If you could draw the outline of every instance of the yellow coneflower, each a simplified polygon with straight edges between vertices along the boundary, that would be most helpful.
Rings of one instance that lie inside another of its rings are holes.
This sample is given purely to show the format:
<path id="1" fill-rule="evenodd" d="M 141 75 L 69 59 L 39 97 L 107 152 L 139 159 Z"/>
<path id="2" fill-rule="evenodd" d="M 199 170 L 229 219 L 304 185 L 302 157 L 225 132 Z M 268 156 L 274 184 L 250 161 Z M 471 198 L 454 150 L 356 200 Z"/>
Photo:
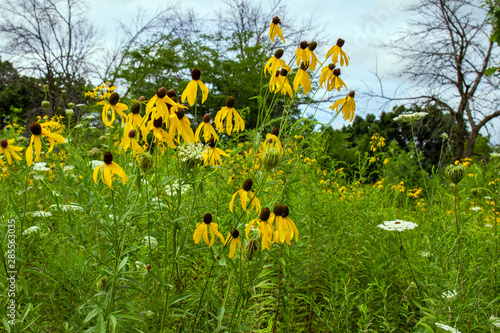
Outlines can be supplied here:
<path id="1" fill-rule="evenodd" d="M 330 77 L 334 75 L 335 64 L 331 63 L 329 65 L 323 68 L 320 76 L 319 83 L 321 88 L 325 83 L 325 88 L 329 91 L 333 90 L 335 88 L 333 85 L 329 85 L 330 81 Z"/>
<path id="2" fill-rule="evenodd" d="M 181 98 L 182 103 L 187 99 L 190 106 L 194 105 L 197 95 L 197 91 L 198 85 L 202 92 L 202 99 L 201 103 L 203 104 L 207 98 L 209 90 L 204 83 L 200 80 L 201 72 L 199 68 L 194 68 L 191 73 L 192 79 L 188 84 L 183 92 Z"/>
<path id="3" fill-rule="evenodd" d="M 229 96 L 226 100 L 226 106 L 221 108 L 218 112 L 215 118 L 214 122 L 218 131 L 221 132 L 224 128 L 224 121 L 226 118 L 226 134 L 231 135 L 233 127 L 235 132 L 243 131 L 245 128 L 245 124 L 243 120 L 237 111 L 234 107 L 235 101 L 233 97 Z M 234 127 L 233 126 L 233 118 L 234 120 Z"/>
<path id="4" fill-rule="evenodd" d="M 32 134 L 29 145 L 26 151 L 26 159 L 28 166 L 31 166 L 33 159 L 33 149 L 36 153 L 35 162 L 39 162 L 41 159 L 41 155 L 42 137 L 47 137 L 50 145 L 47 153 L 49 153 L 53 150 L 55 143 L 65 143 L 65 139 L 59 134 L 55 133 L 51 133 L 46 127 L 55 126 L 58 123 L 52 122 L 41 123 L 33 122 L 30 126 L 30 130 Z"/>
<path id="5" fill-rule="evenodd" d="M 236 250 L 236 248 L 237 244 L 240 249 L 241 249 L 242 245 L 241 241 L 239 238 L 239 232 L 237 229 L 233 229 L 228 235 L 225 241 L 226 246 L 230 240 L 231 244 L 230 242 L 230 248 L 229 257 L 230 259 L 234 257 Z"/>
<path id="6" fill-rule="evenodd" d="M 272 221 L 269 220 L 270 212 L 269 208 L 265 207 L 262 210 L 258 219 L 251 220 L 246 227 L 245 232 L 247 238 L 249 237 L 249 233 L 254 223 L 258 223 L 257 227 L 259 232 L 259 237 L 262 239 L 261 244 L 263 250 L 270 247 L 273 242 L 274 229 L 273 228 Z"/>
<path id="7" fill-rule="evenodd" d="M 299 66 L 301 62 L 301 61 L 308 65 L 309 61 L 309 55 L 306 50 L 308 49 L 308 45 L 307 41 L 302 41 L 297 49 L 295 53 L 296 58 L 296 62 L 297 66 Z"/>
<path id="8" fill-rule="evenodd" d="M 144 139 L 147 138 L 147 134 L 152 131 L 153 134 L 156 140 L 162 142 L 167 143 L 168 146 L 174 149 L 176 149 L 172 136 L 168 133 L 162 128 L 163 124 L 163 118 L 159 116 L 159 118 L 149 121 L 146 126 L 143 126 L 142 131 L 142 135 Z"/>
<path id="9" fill-rule="evenodd" d="M 326 58 L 328 58 L 331 54 L 332 56 L 332 60 L 333 64 L 337 64 L 338 59 L 340 55 L 340 65 L 343 66 L 345 62 L 346 66 L 350 65 L 349 64 L 349 57 L 342 49 L 343 46 L 345 42 L 343 39 L 339 38 L 337 42 L 327 53 Z"/>
<path id="10" fill-rule="evenodd" d="M 209 148 L 203 151 L 202 156 L 203 161 L 205 166 L 209 165 L 212 166 L 222 165 L 221 155 L 224 156 L 229 157 L 229 155 L 221 149 L 215 147 L 215 142 L 213 136 L 208 142 L 208 144 Z"/>
<path id="11" fill-rule="evenodd" d="M 261 208 L 259 199 L 255 195 L 252 191 L 250 191 L 253 185 L 253 181 L 249 178 L 244 181 L 242 188 L 233 194 L 232 198 L 229 204 L 229 208 L 232 213 L 233 211 L 233 207 L 234 201 L 237 195 L 239 195 L 242 208 L 248 213 L 254 209 L 258 212 L 260 212 Z M 248 203 L 250 206 L 247 211 L 247 207 Z"/>
<path id="12" fill-rule="evenodd" d="M 195 244 L 198 244 L 202 237 L 204 242 L 211 247 L 214 243 L 215 237 L 213 236 L 218 236 L 223 244 L 225 242 L 224 238 L 218 230 L 218 224 L 212 222 L 212 215 L 208 212 L 204 217 L 203 222 L 198 223 L 195 230 L 193 234 L 193 239 L 195 242 Z M 211 238 L 209 243 L 208 236 L 208 229 L 210 232 Z"/>
<path id="13" fill-rule="evenodd" d="M 208 113 L 203 116 L 203 120 L 199 125 L 195 133 L 195 137 L 196 141 L 200 141 L 199 136 L 203 130 L 203 137 L 205 142 L 208 142 L 212 136 L 213 136 L 215 140 L 219 140 L 219 138 L 216 132 L 210 123 L 210 118 L 211 120 L 210 113 L 209 115 Z"/>
<path id="14" fill-rule="evenodd" d="M 127 184 L 128 178 L 121 167 L 117 164 L 113 162 L 113 157 L 111 152 L 104 153 L 103 163 L 95 168 L 93 174 L 93 180 L 97 185 L 97 177 L 100 170 L 101 176 L 101 180 L 112 189 L 112 178 L 115 174 L 122 178 L 123 184 Z"/>
<path id="15" fill-rule="evenodd" d="M 333 105 L 329 107 L 333 111 L 340 112 L 339 107 L 341 107 L 343 118 L 345 120 L 347 120 L 352 121 L 354 117 L 354 112 L 356 108 L 356 105 L 354 99 L 355 92 L 354 91 L 350 91 L 346 98 L 342 98 L 336 101 Z"/>
<path id="16" fill-rule="evenodd" d="M 17 151 L 21 151 L 23 148 L 12 145 L 13 142 L 14 144 L 15 139 L 6 140 L 8 139 L 3 139 L 1 140 L 0 141 L 0 154 L 3 154 L 6 158 L 9 165 L 11 165 L 12 161 L 12 157 L 17 160 L 21 160 L 22 159 L 17 153 Z"/>
<path id="17" fill-rule="evenodd" d="M 134 102 L 131 107 L 130 109 L 131 113 L 127 116 L 126 121 L 125 132 L 128 132 L 128 130 L 134 129 L 134 130 L 141 126 L 143 122 L 143 119 L 140 113 L 141 106 L 139 102 Z"/>
<path id="18" fill-rule="evenodd" d="M 309 60 L 310 58 L 309 69 L 312 71 L 314 71 L 318 61 L 317 57 L 314 52 L 317 46 L 317 42 L 314 41 L 309 44 L 307 49 L 306 51 L 308 55 Z"/>
<path id="19" fill-rule="evenodd" d="M 176 141 L 180 144 L 180 138 L 183 138 L 184 142 L 189 143 L 195 143 L 195 138 L 194 133 L 191 127 L 191 123 L 185 114 L 183 110 L 179 109 L 177 111 L 173 111 L 170 117 L 170 124 L 169 133 L 174 139 L 177 133 L 177 137 Z"/>
<path id="20" fill-rule="evenodd" d="M 343 81 L 339 76 L 340 76 L 341 72 L 340 68 L 335 68 L 328 77 L 326 83 L 326 87 L 328 91 L 332 91 L 330 90 L 336 89 L 340 92 L 341 88 L 344 87 L 347 91 L 347 87 Z"/>
<path id="21" fill-rule="evenodd" d="M 283 148 L 280 140 L 278 136 L 279 134 L 279 128 L 275 126 L 271 132 L 271 133 L 266 134 L 266 139 L 263 144 L 263 148 L 266 149 L 272 147 L 277 148 L 282 154 L 283 152 Z"/>
<path id="22" fill-rule="evenodd" d="M 276 71 L 277 70 L 281 70 L 279 69 L 284 68 L 290 71 L 290 67 L 286 64 L 286 62 L 280 58 L 283 56 L 283 49 L 278 49 L 275 53 L 273 57 L 270 58 L 267 62 L 264 67 L 264 73 L 267 77 L 267 73 L 270 73 L 272 76 Z"/>
<path id="23" fill-rule="evenodd" d="M 288 72 L 289 71 L 285 69 L 281 69 L 279 76 L 277 79 L 277 81 L 275 89 L 275 93 L 279 92 L 284 95 L 288 94 L 291 97 L 293 97 L 293 92 L 287 77 Z"/>
<path id="24" fill-rule="evenodd" d="M 109 96 L 109 100 L 105 102 L 102 112 L 102 120 L 105 125 L 109 127 L 113 128 L 113 123 L 115 119 L 115 111 L 122 117 L 122 125 L 124 120 L 127 116 L 123 111 L 128 110 L 128 106 L 123 103 L 119 103 L 119 93 L 114 92 Z M 108 110 L 111 110 L 111 119 L 109 122 L 107 115 Z"/>
<path id="25" fill-rule="evenodd" d="M 278 24 L 281 24 L 281 22 L 278 16 L 274 16 L 272 20 L 269 31 L 269 36 L 272 42 L 274 42 L 275 36 L 278 35 L 283 41 L 283 43 L 285 43 L 285 39 L 284 39 L 282 31 Z"/>
<path id="26" fill-rule="evenodd" d="M 289 208 L 286 206 L 278 203 L 273 207 L 273 212 L 270 216 L 271 223 L 275 222 L 276 226 L 276 230 L 274 240 L 280 243 L 284 243 L 285 242 L 289 245 L 291 245 L 291 239 L 295 236 L 296 242 L 298 239 L 298 231 L 293 221 L 288 217 L 289 213 Z"/>
<path id="27" fill-rule="evenodd" d="M 297 93 L 299 86 L 302 86 L 304 90 L 304 94 L 307 94 L 311 89 L 310 75 L 307 72 L 307 65 L 305 65 L 303 61 L 294 79 L 294 89 Z"/>
<path id="28" fill-rule="evenodd" d="M 136 131 L 133 129 L 128 130 L 130 131 L 125 131 L 122 139 L 119 146 L 123 147 L 124 151 L 125 151 L 129 148 L 133 150 L 133 156 L 137 156 L 135 155 L 139 153 L 144 153 L 144 149 L 140 146 L 136 138 Z"/>
<path id="29" fill-rule="evenodd" d="M 280 70 L 276 70 L 275 74 L 271 76 L 268 87 L 271 92 L 275 93 L 279 91 L 278 88 L 278 79 L 280 75 Z"/>
<path id="30" fill-rule="evenodd" d="M 145 117 L 147 120 L 152 113 L 152 119 L 156 119 L 160 118 L 164 119 L 168 122 L 169 110 L 167 104 L 174 105 L 178 104 L 171 99 L 167 94 L 166 88 L 162 87 L 157 90 L 156 95 L 151 98 L 146 105 L 146 112 Z M 168 127 L 168 123 L 166 124 Z"/>

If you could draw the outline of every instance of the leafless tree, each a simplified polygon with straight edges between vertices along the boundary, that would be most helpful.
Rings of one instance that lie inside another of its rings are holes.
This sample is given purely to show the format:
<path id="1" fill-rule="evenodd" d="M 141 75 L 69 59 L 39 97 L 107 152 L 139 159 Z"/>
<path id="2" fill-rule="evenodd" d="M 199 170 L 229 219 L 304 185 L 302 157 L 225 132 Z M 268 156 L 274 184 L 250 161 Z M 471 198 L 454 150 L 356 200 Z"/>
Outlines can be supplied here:
<path id="1" fill-rule="evenodd" d="M 8 0 L 1 2 L 2 6 L 0 17 L 0 35 L 3 41 L 2 52 L 8 55 L 20 71 L 28 75 L 40 78 L 49 86 L 49 100 L 52 106 L 63 97 L 64 102 L 75 101 L 75 94 L 80 93 L 75 90 L 75 83 L 88 73 L 94 69 L 92 57 L 96 49 L 97 38 L 95 29 L 86 20 L 79 0 Z M 61 94 L 61 90 L 66 90 L 65 94 Z"/>
<path id="2" fill-rule="evenodd" d="M 498 90 L 498 78 L 485 76 L 485 72 L 487 68 L 498 63 L 498 54 L 489 38 L 490 29 L 486 17 L 487 11 L 479 6 L 479 2 L 472 0 L 422 0 L 409 8 L 414 18 L 407 29 L 399 32 L 396 38 L 385 46 L 389 48 L 401 57 L 404 68 L 401 75 L 409 79 L 415 89 L 412 96 L 396 99 L 409 101 L 434 104 L 451 114 L 456 119 L 456 128 L 452 138 L 456 146 L 455 159 L 471 156 L 480 131 L 494 118 L 500 116 L 500 94 Z"/>

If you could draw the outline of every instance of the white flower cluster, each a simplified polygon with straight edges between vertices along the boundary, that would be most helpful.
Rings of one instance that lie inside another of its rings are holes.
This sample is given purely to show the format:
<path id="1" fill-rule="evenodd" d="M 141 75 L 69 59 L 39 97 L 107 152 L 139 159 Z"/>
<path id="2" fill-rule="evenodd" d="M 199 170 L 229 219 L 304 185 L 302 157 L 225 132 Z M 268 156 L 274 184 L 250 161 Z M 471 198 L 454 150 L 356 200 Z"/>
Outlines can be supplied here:
<path id="1" fill-rule="evenodd" d="M 401 232 L 405 230 L 409 230 L 413 229 L 418 226 L 418 225 L 412 222 L 401 220 L 396 220 L 394 221 L 386 221 L 385 220 L 383 224 L 378 225 L 379 228 L 390 231 L 397 231 Z"/>
<path id="2" fill-rule="evenodd" d="M 454 333 L 461 333 L 460 331 L 448 325 L 446 325 L 439 323 L 435 323 L 436 326 L 446 331 L 448 331 Z"/>
<path id="3" fill-rule="evenodd" d="M 53 215 L 49 212 L 41 211 L 37 211 L 32 214 L 32 216 L 37 217 L 49 217 Z"/>
<path id="4" fill-rule="evenodd" d="M 442 293 L 442 297 L 445 298 L 451 299 L 457 296 L 457 294 L 456 290 L 449 290 L 451 291 L 444 292 Z"/>
<path id="5" fill-rule="evenodd" d="M 99 166 L 104 163 L 102 160 L 93 160 L 88 163 L 92 165 L 92 169 L 94 169 L 98 167 Z"/>
<path id="6" fill-rule="evenodd" d="M 74 204 L 69 204 L 65 205 L 53 205 L 48 208 L 51 209 L 59 207 L 63 212 L 74 211 L 84 211 L 84 210 L 81 206 Z"/>
<path id="7" fill-rule="evenodd" d="M 137 270 L 146 270 L 146 265 L 143 263 L 139 261 L 135 261 L 135 265 Z"/>
<path id="8" fill-rule="evenodd" d="M 36 162 L 34 163 L 33 164 L 33 170 L 38 171 L 50 171 L 51 169 L 47 167 L 47 166 L 46 162 Z"/>
<path id="9" fill-rule="evenodd" d="M 492 315 L 490 318 L 490 321 L 492 321 L 492 323 L 495 327 L 500 328 L 500 318 Z"/>
<path id="10" fill-rule="evenodd" d="M 494 152 L 490 154 L 490 157 L 500 157 L 500 153 L 496 152 Z"/>
<path id="11" fill-rule="evenodd" d="M 202 158 L 202 154 L 206 147 L 201 143 L 184 143 L 183 145 L 179 147 L 178 152 L 179 157 L 182 162 L 185 162 L 191 160 L 201 160 Z"/>
<path id="12" fill-rule="evenodd" d="M 158 242 L 157 242 L 156 238 L 149 236 L 145 236 L 142 240 L 143 246 L 147 247 L 149 246 L 154 250 L 158 246 Z"/>
<path id="13" fill-rule="evenodd" d="M 189 185 L 185 185 L 181 183 L 180 186 L 178 181 L 176 181 L 171 184 L 173 185 L 166 185 L 165 188 L 166 194 L 169 196 L 176 196 L 178 192 L 179 190 L 181 194 L 183 194 L 189 190 Z"/>
<path id="14" fill-rule="evenodd" d="M 39 232 L 40 230 L 41 229 L 37 226 L 34 226 L 30 227 L 25 230 L 24 229 L 23 235 L 28 235 Z"/>
<path id="15" fill-rule="evenodd" d="M 419 120 L 423 118 L 429 114 L 426 112 L 416 112 L 414 113 L 406 113 L 402 114 L 399 116 L 394 118 L 393 120 L 399 122 L 414 122 Z"/>
<path id="16" fill-rule="evenodd" d="M 68 173 L 66 172 L 70 171 L 74 170 L 75 167 L 71 165 L 65 165 L 63 169 L 63 172 Z"/>
<path id="17" fill-rule="evenodd" d="M 469 209 L 475 212 L 477 212 L 481 210 L 483 208 L 476 206 L 474 207 L 472 207 Z"/>

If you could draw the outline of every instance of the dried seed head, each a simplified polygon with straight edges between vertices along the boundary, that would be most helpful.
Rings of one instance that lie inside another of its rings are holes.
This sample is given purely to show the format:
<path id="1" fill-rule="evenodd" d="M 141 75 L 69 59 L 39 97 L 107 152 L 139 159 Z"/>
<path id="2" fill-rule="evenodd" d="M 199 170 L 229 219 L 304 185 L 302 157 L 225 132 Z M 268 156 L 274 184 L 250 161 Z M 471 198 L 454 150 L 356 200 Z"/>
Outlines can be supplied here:
<path id="1" fill-rule="evenodd" d="M 276 136 L 280 135 L 279 134 L 279 129 L 278 127 L 274 127 L 272 131 L 271 130 L 271 134 L 275 135 Z"/>
<path id="2" fill-rule="evenodd" d="M 335 70 L 334 68 L 333 74 L 336 76 L 340 76 L 341 72 L 340 68 L 336 68 Z"/>
<path id="3" fill-rule="evenodd" d="M 167 91 L 167 96 L 171 98 L 173 97 L 177 97 L 177 95 L 174 89 L 169 89 L 168 93 Z"/>
<path id="4" fill-rule="evenodd" d="M 287 217 L 289 214 L 289 210 L 288 206 L 284 205 L 283 204 L 283 208 L 282 217 Z"/>
<path id="5" fill-rule="evenodd" d="M 307 41 L 302 41 L 299 45 L 300 48 L 304 50 L 308 47 L 308 45 Z"/>
<path id="6" fill-rule="evenodd" d="M 279 50 L 275 51 L 274 57 L 278 58 L 279 59 L 283 56 L 284 52 L 284 50 L 282 49 L 277 49 Z"/>
<path id="7" fill-rule="evenodd" d="M 111 152 L 108 151 L 104 153 L 103 161 L 107 164 L 111 164 L 113 160 L 113 156 L 112 156 Z"/>
<path id="8" fill-rule="evenodd" d="M 102 276 L 96 283 L 96 285 L 97 289 L 102 291 L 105 290 L 108 283 L 108 278 L 106 276 Z"/>
<path id="9" fill-rule="evenodd" d="M 313 41 L 308 45 L 308 47 L 310 51 L 314 51 L 315 50 L 317 46 L 317 42 Z"/>
<path id="10" fill-rule="evenodd" d="M 209 123 L 211 118 L 210 115 L 211 114 L 206 113 L 203 117 L 203 122 L 208 123 Z"/>
<path id="11" fill-rule="evenodd" d="M 303 70 L 307 70 L 307 69 L 309 66 L 309 64 L 304 64 L 304 62 L 301 62 L 300 68 Z"/>
<path id="12" fill-rule="evenodd" d="M 280 72 L 281 77 L 282 76 L 286 76 L 288 74 L 288 70 L 287 70 L 283 68 L 282 68 Z"/>
<path id="13" fill-rule="evenodd" d="M 150 169 L 153 165 L 153 158 L 151 154 L 149 153 L 145 153 L 141 155 L 140 160 L 140 165 L 141 169 L 145 172 Z"/>
<path id="14" fill-rule="evenodd" d="M 281 203 L 277 203 L 277 205 L 276 203 L 273 209 L 273 213 L 277 216 L 282 216 L 283 212 L 283 205 Z"/>
<path id="15" fill-rule="evenodd" d="M 330 70 L 334 70 L 336 66 L 334 65 L 336 64 L 330 63 L 328 66 L 328 67 Z"/>
<path id="16" fill-rule="evenodd" d="M 157 90 L 157 94 L 158 98 L 164 98 L 166 95 L 166 88 L 162 87 Z"/>
<path id="17" fill-rule="evenodd" d="M 231 231 L 231 236 L 235 239 L 237 239 L 239 236 L 239 231 L 237 229 L 233 229 L 232 233 Z"/>
<path id="18" fill-rule="evenodd" d="M 30 126 L 30 130 L 33 135 L 40 135 L 42 131 L 41 125 L 39 123 L 35 122 L 32 122 Z"/>
<path id="19" fill-rule="evenodd" d="M 150 271 L 152 269 L 152 265 L 151 264 L 147 264 L 146 267 L 147 271 Z"/>
<path id="20" fill-rule="evenodd" d="M 191 73 L 193 81 L 194 80 L 200 80 L 201 74 L 201 72 L 199 68 L 194 68 Z"/>
<path id="21" fill-rule="evenodd" d="M 146 100 L 144 96 L 140 96 L 139 101 L 140 102 L 144 102 Z"/>
<path id="22" fill-rule="evenodd" d="M 114 92 L 110 95 L 109 100 L 109 104 L 113 106 L 114 106 L 118 103 L 119 99 L 119 94 L 115 92 Z"/>
<path id="23" fill-rule="evenodd" d="M 178 120 L 182 120 L 184 118 L 185 114 L 183 110 L 178 110 L 176 113 Z"/>
<path id="24" fill-rule="evenodd" d="M 343 46 L 345 42 L 346 41 L 341 38 L 340 37 L 337 41 L 336 45 L 340 47 L 344 47 Z"/>
<path id="25" fill-rule="evenodd" d="M 1 141 L 0 139 L 0 146 L 5 149 L 5 147 L 6 149 L 8 145 L 8 141 L 6 139 L 2 139 Z"/>
<path id="26" fill-rule="evenodd" d="M 354 91 L 350 91 L 348 95 L 353 98 L 355 97 L 355 92 Z"/>
<path id="27" fill-rule="evenodd" d="M 161 127 L 163 123 L 163 121 L 162 117 L 158 117 L 160 118 L 155 119 L 153 122 L 154 127 L 158 128 L 162 128 Z"/>
<path id="28" fill-rule="evenodd" d="M 281 22 L 278 16 L 275 16 L 274 18 L 273 16 L 272 23 L 276 25 L 277 24 L 281 24 Z"/>
<path id="29" fill-rule="evenodd" d="M 226 102 L 226 106 L 229 108 L 233 108 L 235 104 L 235 101 L 233 97 L 232 96 L 228 96 L 230 97 L 227 97 Z"/>
<path id="30" fill-rule="evenodd" d="M 209 224 L 212 222 L 212 215 L 210 213 L 206 213 L 208 214 L 205 214 L 203 221 L 204 223 L 208 225 Z"/>
<path id="31" fill-rule="evenodd" d="M 446 173 L 449 179 L 455 184 L 459 183 L 464 177 L 466 172 L 465 167 L 461 164 L 457 164 L 459 165 L 449 165 L 446 169 Z"/>
<path id="32" fill-rule="evenodd" d="M 131 129 L 128 134 L 129 139 L 130 138 L 134 138 L 136 134 L 136 131 L 133 129 Z"/>
<path id="33" fill-rule="evenodd" d="M 242 187 L 244 191 L 250 191 L 253 185 L 253 181 L 249 178 L 245 180 Z"/>
<path id="34" fill-rule="evenodd" d="M 138 102 L 134 102 L 131 107 L 131 113 L 134 114 L 139 114 L 141 107 L 140 103 Z"/>
<path id="35" fill-rule="evenodd" d="M 258 251 L 259 247 L 259 243 L 257 239 L 250 239 L 247 243 L 245 247 L 246 253 L 248 257 L 248 259 L 251 259 L 254 253 Z"/>
<path id="36" fill-rule="evenodd" d="M 259 217 L 261 221 L 266 221 L 268 220 L 270 216 L 270 212 L 269 208 L 265 207 L 261 210 L 260 216 Z"/>

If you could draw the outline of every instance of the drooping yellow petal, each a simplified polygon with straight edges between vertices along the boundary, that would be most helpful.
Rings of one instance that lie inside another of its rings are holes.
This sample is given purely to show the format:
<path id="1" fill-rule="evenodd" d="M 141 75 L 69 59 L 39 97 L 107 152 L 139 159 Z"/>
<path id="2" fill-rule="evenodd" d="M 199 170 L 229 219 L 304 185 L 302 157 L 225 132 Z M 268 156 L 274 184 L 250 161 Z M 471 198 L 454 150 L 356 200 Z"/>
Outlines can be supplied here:
<path id="1" fill-rule="evenodd" d="M 206 100 L 208 96 L 209 91 L 207 87 L 201 80 L 197 80 L 199 86 L 202 92 L 202 103 L 201 101 L 202 105 Z"/>
<path id="2" fill-rule="evenodd" d="M 128 180 L 128 178 L 124 171 L 123 170 L 117 163 L 113 162 L 111 162 L 108 166 L 112 172 L 113 174 L 117 174 L 122 180 L 124 184 L 126 184 Z"/>
<path id="3" fill-rule="evenodd" d="M 229 208 L 232 213 L 233 211 L 233 209 L 234 201 L 237 195 L 240 194 L 241 196 L 240 192 L 244 190 L 242 189 L 239 190 L 235 193 L 233 195 L 231 200 L 229 204 Z"/>
<path id="4" fill-rule="evenodd" d="M 34 139 L 34 146 L 36 154 L 35 161 L 35 162 L 39 162 L 41 159 L 41 139 L 39 135 L 36 135 Z"/>
<path id="5" fill-rule="evenodd" d="M 96 185 L 97 183 L 97 179 L 99 171 L 103 165 L 105 163 L 103 162 L 104 163 L 100 165 L 95 168 L 93 172 L 93 179 L 95 183 Z"/>

